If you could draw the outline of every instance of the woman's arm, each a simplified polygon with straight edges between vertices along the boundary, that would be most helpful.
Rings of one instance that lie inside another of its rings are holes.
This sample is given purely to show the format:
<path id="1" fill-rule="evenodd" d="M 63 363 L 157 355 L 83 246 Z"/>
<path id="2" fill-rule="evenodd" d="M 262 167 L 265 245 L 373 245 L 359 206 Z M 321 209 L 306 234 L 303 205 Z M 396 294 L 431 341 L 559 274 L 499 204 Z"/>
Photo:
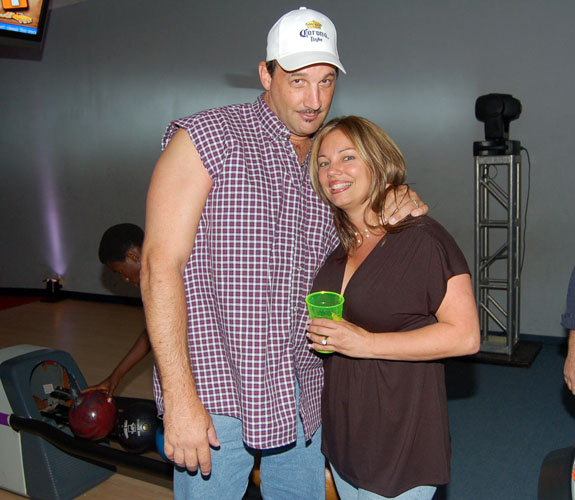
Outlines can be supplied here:
<path id="1" fill-rule="evenodd" d="M 448 280 L 445 296 L 436 314 L 438 322 L 421 328 L 406 332 L 372 333 L 344 320 L 340 322 L 322 319 L 312 319 L 308 329 L 308 337 L 312 342 L 311 347 L 317 351 L 332 350 L 351 357 L 411 361 L 429 360 L 473 354 L 478 351 L 480 344 L 480 334 L 478 317 L 469 274 L 454 276 Z M 325 336 L 328 344 L 320 344 Z"/>

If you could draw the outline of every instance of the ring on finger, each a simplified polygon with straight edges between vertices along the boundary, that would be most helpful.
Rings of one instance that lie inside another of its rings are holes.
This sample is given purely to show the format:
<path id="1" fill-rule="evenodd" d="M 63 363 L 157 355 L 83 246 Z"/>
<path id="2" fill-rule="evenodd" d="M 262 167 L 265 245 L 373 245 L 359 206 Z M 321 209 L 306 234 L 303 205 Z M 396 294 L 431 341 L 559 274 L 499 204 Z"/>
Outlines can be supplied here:
<path id="1" fill-rule="evenodd" d="M 328 342 L 327 339 L 328 338 L 324 338 L 323 340 L 322 338 L 321 344 L 324 346 L 326 346 Z"/>
<path id="2" fill-rule="evenodd" d="M 419 204 L 417 200 L 410 200 L 415 204 L 416 208 L 419 208 Z"/>

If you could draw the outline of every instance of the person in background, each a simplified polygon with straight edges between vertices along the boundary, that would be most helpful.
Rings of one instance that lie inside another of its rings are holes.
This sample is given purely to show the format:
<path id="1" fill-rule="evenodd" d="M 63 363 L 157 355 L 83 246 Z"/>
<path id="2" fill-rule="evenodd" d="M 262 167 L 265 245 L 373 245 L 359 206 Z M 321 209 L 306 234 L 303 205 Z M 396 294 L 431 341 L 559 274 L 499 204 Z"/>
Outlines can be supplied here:
<path id="1" fill-rule="evenodd" d="M 450 442 L 443 358 L 473 354 L 480 348 L 479 322 L 467 262 L 453 238 L 439 223 L 429 217 L 412 218 L 392 227 L 382 217 L 386 201 L 405 196 L 397 191 L 407 178 L 404 158 L 394 142 L 385 132 L 367 119 L 349 116 L 329 121 L 316 135 L 311 153 L 310 170 L 312 183 L 318 194 L 331 207 L 341 244 L 328 258 L 314 280 L 313 291 L 333 291 L 344 295 L 343 321 L 312 319 L 307 331 L 313 350 L 335 352 L 324 357 L 325 381 L 322 398 L 322 449 L 331 466 L 339 496 L 343 500 L 378 499 L 427 500 L 435 496 L 436 486 L 449 482 Z"/>
<path id="2" fill-rule="evenodd" d="M 259 74 L 264 93 L 253 102 L 203 111 L 171 123 L 163 139 L 163 151 L 155 167 L 148 192 L 141 286 L 147 325 L 156 360 L 155 399 L 164 421 L 166 456 L 175 462 L 174 491 L 175 499 L 238 499 L 245 493 L 255 450 L 261 450 L 260 478 L 263 498 L 325 500 L 325 460 L 320 451 L 320 400 L 323 377 L 322 362 L 309 349 L 305 335 L 307 320 L 305 301 L 313 276 L 338 241 L 328 207 L 316 196 L 309 181 L 308 158 L 313 136 L 329 113 L 339 71 L 345 72 L 337 51 L 337 35 L 333 23 L 325 14 L 303 7 L 283 15 L 268 32 L 267 59 L 259 64 Z M 390 219 L 426 213 L 428 209 L 414 193 L 395 213 L 395 204 L 389 211 Z"/>
<path id="3" fill-rule="evenodd" d="M 568 352 L 564 366 L 564 379 L 570 391 L 575 395 L 575 266 L 572 271 L 567 293 L 565 313 L 561 316 L 561 325 L 569 331 L 568 340 Z"/>
<path id="4" fill-rule="evenodd" d="M 100 242 L 98 254 L 101 262 L 114 272 L 119 274 L 125 282 L 140 287 L 141 255 L 144 237 L 144 232 L 139 226 L 129 223 L 121 223 L 111 227 L 104 232 Z M 88 388 L 84 392 L 91 390 L 101 390 L 107 393 L 110 399 L 113 395 L 115 390 L 125 375 L 151 351 L 151 346 L 146 328 L 144 329 L 131 348 L 107 378 L 101 382 Z"/>

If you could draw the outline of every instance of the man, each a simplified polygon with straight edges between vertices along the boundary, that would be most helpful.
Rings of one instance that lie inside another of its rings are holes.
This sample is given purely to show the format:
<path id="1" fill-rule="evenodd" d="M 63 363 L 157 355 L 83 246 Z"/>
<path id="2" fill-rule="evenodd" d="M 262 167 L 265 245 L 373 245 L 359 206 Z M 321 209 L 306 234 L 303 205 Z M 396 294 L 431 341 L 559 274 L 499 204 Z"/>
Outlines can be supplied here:
<path id="1" fill-rule="evenodd" d="M 568 352 L 564 366 L 564 379 L 570 391 L 575 395 L 575 267 L 574 267 L 571 274 L 567 293 L 565 313 L 562 314 L 561 319 L 561 325 L 569 331 L 568 340 Z"/>
<path id="2" fill-rule="evenodd" d="M 171 123 L 164 139 L 164 150 L 154 171 L 148 195 L 146 229 L 142 268 L 142 288 L 147 324 L 156 359 L 158 375 L 155 386 L 158 406 L 164 417 L 166 455 L 178 465 L 195 472 L 199 464 L 201 475 L 175 471 L 174 490 L 175 498 L 242 498 L 253 463 L 252 450 L 262 450 L 260 476 L 264 499 L 325 499 L 324 459 L 320 452 L 320 396 L 322 384 L 322 360 L 310 352 L 305 335 L 307 316 L 305 302 L 314 274 L 337 243 L 330 211 L 314 193 L 309 180 L 307 157 L 314 135 L 328 114 L 339 70 L 345 72 L 337 52 L 335 27 L 325 15 L 302 7 L 283 15 L 268 33 L 267 59 L 258 66 L 264 93 L 254 103 L 214 109 Z M 419 202 L 419 198 L 403 207 L 397 217 L 406 217 Z M 422 206 L 411 215 L 427 213 L 427 206 Z"/>
<path id="3" fill-rule="evenodd" d="M 101 238 L 98 250 L 98 256 L 101 263 L 105 265 L 112 271 L 119 274 L 125 282 L 139 287 L 140 283 L 141 254 L 144 238 L 144 232 L 139 226 L 129 223 L 121 223 L 110 227 L 103 234 Z"/>
<path id="4" fill-rule="evenodd" d="M 140 287 L 141 254 L 144 237 L 144 232 L 139 226 L 129 223 L 120 223 L 109 228 L 104 232 L 99 245 L 98 255 L 101 262 L 114 272 L 119 274 L 125 282 Z M 114 391 L 126 373 L 130 370 L 150 352 L 151 348 L 146 328 L 144 329 L 128 352 L 108 377 L 97 385 L 90 387 L 83 392 L 91 390 L 104 390 L 111 399 Z"/>

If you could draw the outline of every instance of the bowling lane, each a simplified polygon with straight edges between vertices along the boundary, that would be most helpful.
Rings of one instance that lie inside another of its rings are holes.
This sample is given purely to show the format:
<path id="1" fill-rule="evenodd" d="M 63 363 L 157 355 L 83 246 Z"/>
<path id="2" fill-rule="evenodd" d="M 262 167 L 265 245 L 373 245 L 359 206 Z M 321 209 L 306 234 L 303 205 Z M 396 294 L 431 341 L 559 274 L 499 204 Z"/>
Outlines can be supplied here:
<path id="1" fill-rule="evenodd" d="M 78 498 L 88 500 L 127 500 L 136 498 L 139 500 L 166 500 L 173 499 L 172 491 L 170 487 L 163 486 L 134 478 L 121 474 L 114 474 L 112 477 L 78 497 Z M 7 491 L 0 489 L 0 500 L 22 500 L 22 496 L 16 495 Z"/>
<path id="2" fill-rule="evenodd" d="M 86 301 L 65 300 L 55 303 L 36 302 L 0 311 L 0 348 L 23 344 L 28 344 L 63 350 L 71 354 L 89 384 L 95 384 L 106 377 L 131 346 L 144 327 L 144 317 L 142 308 L 115 304 L 105 304 Z M 83 499 L 96 500 L 113 498 L 118 500 L 145 499 L 172 499 L 171 481 L 153 477 L 152 482 L 143 480 L 137 472 L 119 469 L 119 473 L 79 497 Z M 120 396 L 152 399 L 151 377 L 153 361 L 150 355 L 129 373 L 116 392 Z M 0 488 L 0 500 L 14 500 L 23 498 Z M 144 455 L 157 459 L 158 455 L 153 451 Z"/>
<path id="3" fill-rule="evenodd" d="M 64 350 L 72 356 L 89 384 L 95 384 L 107 377 L 132 345 L 145 326 L 143 308 L 133 306 L 73 300 L 64 300 L 56 303 L 36 302 L 0 311 L 0 348 L 21 344 L 28 344 Z M 118 396 L 153 398 L 151 381 L 153 362 L 153 356 L 149 355 L 128 373 L 116 392 Z"/>

